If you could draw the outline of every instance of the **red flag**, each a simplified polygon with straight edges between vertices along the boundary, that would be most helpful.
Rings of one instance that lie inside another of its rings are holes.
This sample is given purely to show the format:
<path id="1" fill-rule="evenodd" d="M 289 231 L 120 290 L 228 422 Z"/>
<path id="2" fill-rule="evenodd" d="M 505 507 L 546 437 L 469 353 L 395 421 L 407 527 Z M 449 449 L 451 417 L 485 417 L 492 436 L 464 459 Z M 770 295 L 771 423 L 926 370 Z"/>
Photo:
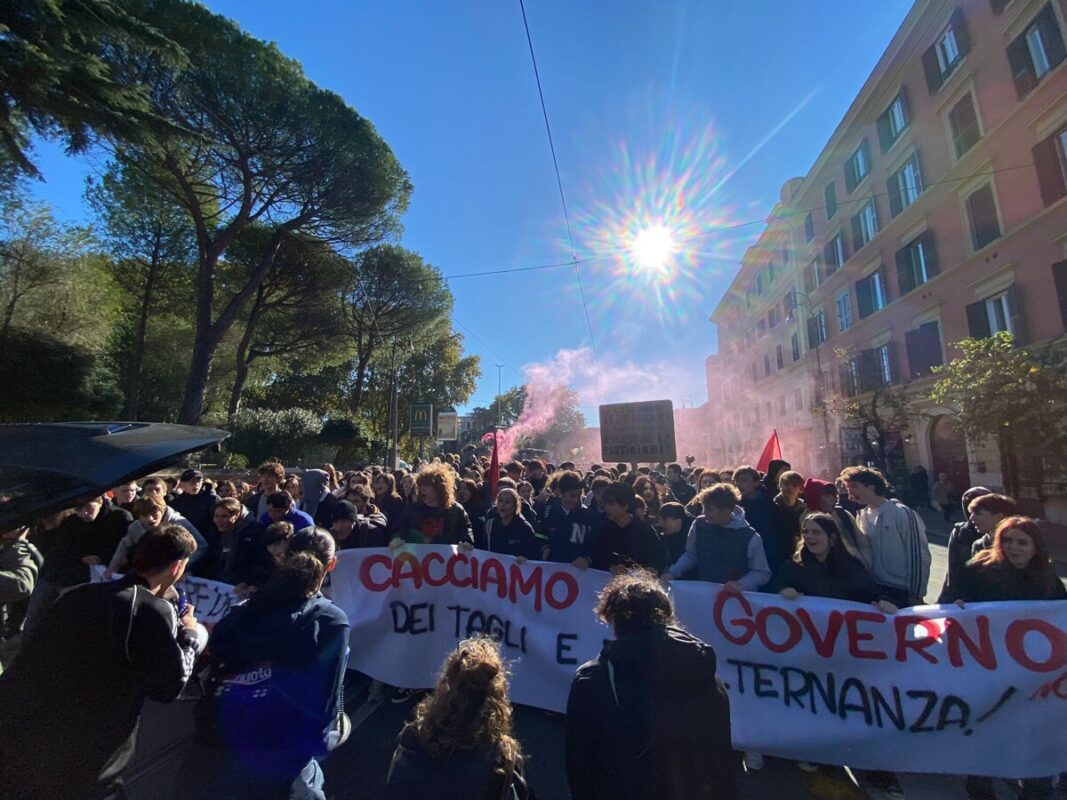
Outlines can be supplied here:
<path id="1" fill-rule="evenodd" d="M 782 460 L 782 454 L 778 437 L 776 430 L 774 429 L 763 450 L 757 465 L 757 470 L 763 473 L 767 473 L 771 460 Z"/>
<path id="2" fill-rule="evenodd" d="M 493 440 L 493 448 L 489 473 L 490 502 L 495 503 L 499 478 L 498 429 L 494 429 Z"/>

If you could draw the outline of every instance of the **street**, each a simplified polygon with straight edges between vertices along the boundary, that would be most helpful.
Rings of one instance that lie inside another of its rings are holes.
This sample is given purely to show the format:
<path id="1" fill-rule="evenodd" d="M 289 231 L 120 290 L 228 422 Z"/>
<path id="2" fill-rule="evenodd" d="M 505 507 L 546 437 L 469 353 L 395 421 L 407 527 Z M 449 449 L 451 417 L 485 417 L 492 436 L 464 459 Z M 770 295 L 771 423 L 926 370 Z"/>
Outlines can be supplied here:
<path id="1" fill-rule="evenodd" d="M 345 689 L 346 707 L 354 728 L 350 739 L 324 761 L 328 797 L 344 800 L 376 800 L 381 798 L 397 734 L 411 715 L 415 703 L 366 702 L 369 681 L 364 675 L 352 672 Z M 130 773 L 128 793 L 131 800 L 155 800 L 178 779 L 177 772 L 192 731 L 192 702 L 180 701 L 169 706 L 147 705 L 141 728 L 136 761 Z M 825 767 L 813 774 L 803 772 L 791 761 L 766 757 L 763 770 L 738 774 L 743 797 L 755 800 L 850 798 L 861 799 L 868 796 L 858 790 L 844 769 Z M 515 730 L 528 756 L 527 769 L 531 785 L 541 800 L 566 800 L 568 796 L 564 758 L 564 716 L 521 706 L 515 708 Z M 956 776 L 906 774 L 898 776 L 909 800 L 966 800 L 962 779 Z M 931 543 L 932 565 L 927 598 L 935 598 L 944 578 L 948 526 L 932 513 L 924 513 Z M 1015 797 L 1006 783 L 997 784 L 1001 798 Z M 182 797 L 196 797 L 192 787 L 183 786 Z"/>

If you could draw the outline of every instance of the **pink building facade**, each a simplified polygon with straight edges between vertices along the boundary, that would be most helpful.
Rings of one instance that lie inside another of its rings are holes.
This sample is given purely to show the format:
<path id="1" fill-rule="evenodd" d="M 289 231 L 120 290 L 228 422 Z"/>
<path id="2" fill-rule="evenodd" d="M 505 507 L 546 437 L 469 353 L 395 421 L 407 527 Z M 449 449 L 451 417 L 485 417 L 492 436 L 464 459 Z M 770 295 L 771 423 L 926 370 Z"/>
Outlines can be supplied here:
<path id="1" fill-rule="evenodd" d="M 718 328 L 719 352 L 706 363 L 714 424 L 713 457 L 727 465 L 756 459 L 769 433 L 777 428 L 786 458 L 808 474 L 834 475 L 843 465 L 870 461 L 874 432 L 826 411 L 850 398 L 871 402 L 902 386 L 909 396 L 909 423 L 880 442 L 890 469 L 900 477 L 918 463 L 932 473 L 947 472 L 957 486 L 1002 484 L 999 454 L 987 445 L 964 441 L 948 408 L 935 407 L 928 399 L 932 368 L 955 356 L 954 341 L 1009 330 L 1022 345 L 1063 338 L 1067 324 L 1067 79 L 1065 0 L 961 0 L 918 0 L 807 176 L 787 180 L 765 231 L 745 255 L 732 285 L 710 319 Z M 1029 511 L 1067 522 L 1067 474 L 1053 466 L 1029 489 Z"/>

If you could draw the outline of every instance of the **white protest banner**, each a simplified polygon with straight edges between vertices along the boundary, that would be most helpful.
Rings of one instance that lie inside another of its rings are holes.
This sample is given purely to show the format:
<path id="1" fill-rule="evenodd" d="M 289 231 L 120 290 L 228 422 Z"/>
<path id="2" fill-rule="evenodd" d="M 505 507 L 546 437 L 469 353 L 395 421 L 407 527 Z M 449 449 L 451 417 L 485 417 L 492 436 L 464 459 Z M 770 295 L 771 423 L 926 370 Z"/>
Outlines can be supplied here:
<path id="1" fill-rule="evenodd" d="M 1044 776 L 1067 770 L 1067 748 L 1062 747 L 1062 731 L 1067 729 L 1067 603 L 1001 603 L 909 609 L 887 616 L 870 606 L 813 598 L 789 601 L 770 594 L 729 595 L 714 583 L 674 582 L 671 591 L 681 624 L 716 648 L 719 672 L 730 692 L 735 748 L 777 756 L 870 769 L 1024 777 Z M 478 551 L 463 554 L 450 546 L 408 545 L 398 555 L 386 549 L 344 550 L 331 577 L 331 596 L 347 613 L 352 626 L 350 666 L 392 685 L 414 688 L 432 687 L 442 660 L 461 638 L 484 632 L 499 638 L 513 667 L 512 699 L 520 703 L 562 712 L 576 666 L 596 656 L 610 632 L 593 618 L 594 597 L 610 576 L 565 565 L 534 562 L 518 565 L 512 558 Z"/>
<path id="2" fill-rule="evenodd" d="M 230 608 L 240 602 L 240 597 L 233 592 L 234 587 L 228 584 L 209 580 L 186 574 L 177 585 L 186 595 L 187 601 L 194 606 L 196 618 L 209 629 L 226 615 Z M 96 565 L 91 568 L 91 582 L 104 582 L 105 566 Z M 113 575 L 113 579 L 119 579 L 122 575 Z"/>

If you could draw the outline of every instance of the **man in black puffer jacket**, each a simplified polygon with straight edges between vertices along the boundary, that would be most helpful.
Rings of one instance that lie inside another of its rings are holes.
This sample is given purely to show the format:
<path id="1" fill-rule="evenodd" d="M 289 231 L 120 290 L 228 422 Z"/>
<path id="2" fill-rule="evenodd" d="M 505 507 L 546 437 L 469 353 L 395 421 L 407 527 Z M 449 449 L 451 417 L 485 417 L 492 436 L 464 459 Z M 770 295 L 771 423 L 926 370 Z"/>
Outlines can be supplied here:
<path id="1" fill-rule="evenodd" d="M 598 658 L 580 667 L 573 681 L 567 707 L 566 752 L 568 779 L 573 800 L 636 800 L 653 797 L 670 800 L 733 800 L 738 797 L 735 778 L 737 760 L 731 745 L 729 701 L 725 688 L 715 674 L 716 657 L 712 647 L 678 627 L 669 599 L 657 580 L 644 574 L 631 573 L 614 577 L 601 592 L 596 614 L 613 628 L 617 638 L 606 642 Z"/>

